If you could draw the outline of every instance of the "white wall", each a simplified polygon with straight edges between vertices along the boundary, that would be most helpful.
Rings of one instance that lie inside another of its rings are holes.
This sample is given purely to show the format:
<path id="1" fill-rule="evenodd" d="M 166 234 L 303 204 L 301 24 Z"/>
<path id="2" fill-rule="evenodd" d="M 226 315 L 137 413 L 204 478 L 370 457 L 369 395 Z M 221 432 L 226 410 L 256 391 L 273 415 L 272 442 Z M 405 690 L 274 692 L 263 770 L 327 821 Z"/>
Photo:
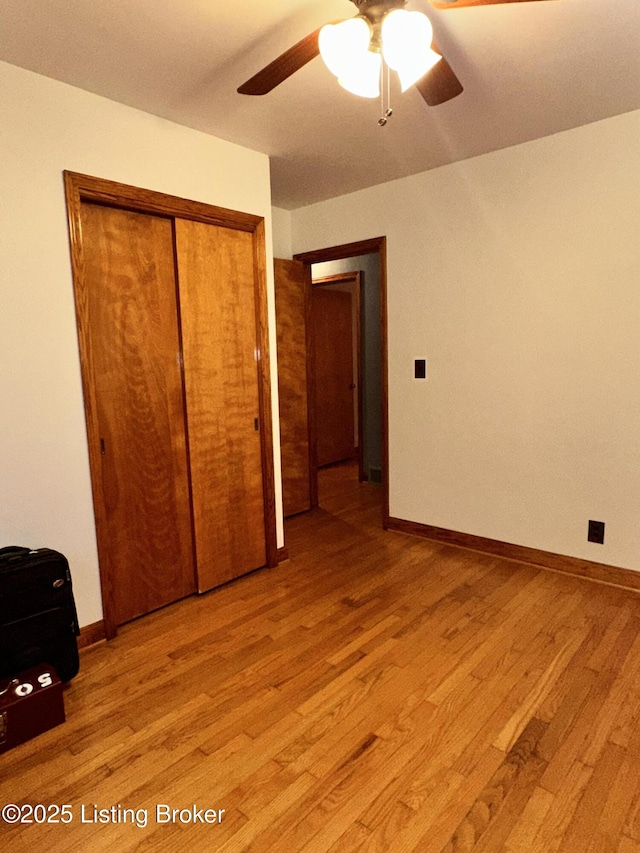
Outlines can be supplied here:
<path id="1" fill-rule="evenodd" d="M 291 212 L 282 208 L 272 207 L 273 237 L 273 254 L 275 258 L 286 259 L 291 259 L 292 255 Z"/>
<path id="2" fill-rule="evenodd" d="M 90 486 L 62 173 L 66 169 L 167 193 L 265 217 L 271 341 L 275 341 L 271 239 L 271 214 L 268 157 L 196 132 L 0 62 L 0 310 L 3 324 L 0 336 L 1 464 L 0 545 L 15 544 L 59 549 L 68 556 L 72 568 L 80 624 L 90 624 L 102 618 L 94 522 Z M 278 417 L 274 418 L 276 472 L 280 471 Z M 274 411 L 278 411 L 275 357 L 272 361 Z M 281 513 L 278 519 L 278 544 L 283 542 Z M 277 477 L 277 506 L 281 507 L 279 473 Z"/>
<path id="3" fill-rule="evenodd" d="M 384 235 L 388 236 L 390 463 L 390 515 L 522 545 L 640 570 L 640 172 L 637 155 L 640 143 L 640 111 L 294 211 L 292 221 L 294 253 Z M 588 519 L 606 522 L 605 545 L 587 543 Z M 413 359 L 428 359 L 428 381 L 413 380 Z"/>

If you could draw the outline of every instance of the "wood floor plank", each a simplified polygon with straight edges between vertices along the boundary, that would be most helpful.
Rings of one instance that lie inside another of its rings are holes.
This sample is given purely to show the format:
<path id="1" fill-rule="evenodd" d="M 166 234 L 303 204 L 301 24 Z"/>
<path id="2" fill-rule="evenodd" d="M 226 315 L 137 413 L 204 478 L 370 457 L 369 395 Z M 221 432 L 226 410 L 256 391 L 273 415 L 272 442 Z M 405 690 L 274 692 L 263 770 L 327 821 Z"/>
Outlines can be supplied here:
<path id="1" fill-rule="evenodd" d="M 533 840 L 530 847 L 531 853 L 555 853 L 559 848 L 568 826 L 574 815 L 584 793 L 585 789 L 593 775 L 593 768 L 587 767 L 576 761 L 569 767 L 557 794 L 550 794 L 552 798 L 544 820 Z"/>
<path id="2" fill-rule="evenodd" d="M 501 849 L 515 822 L 524 809 L 547 764 L 537 755 L 537 746 L 547 727 L 542 721 L 534 718 L 528 724 L 506 756 L 504 761 L 492 777 L 454 833 L 450 841 L 443 849 L 442 853 L 455 853 L 459 851 Z"/>
<path id="3" fill-rule="evenodd" d="M 548 694 L 554 682 L 562 672 L 580 644 L 580 637 L 570 637 L 557 652 L 546 668 L 541 670 L 520 700 L 516 709 L 493 743 L 495 747 L 509 753 L 513 745 Z"/>
<path id="4" fill-rule="evenodd" d="M 628 837 L 623 835 L 620 839 L 618 846 L 614 849 L 616 849 L 617 853 L 640 853 L 640 843 L 633 840 Z"/>
<path id="5" fill-rule="evenodd" d="M 61 853 L 198 850 L 306 853 L 396 853 L 458 851 L 521 853 L 640 852 L 640 595 L 381 528 L 381 490 L 357 481 L 357 467 L 343 464 L 320 472 L 320 508 L 286 521 L 286 544 L 290 559 L 275 569 L 257 572 L 200 597 L 185 600 L 123 627 L 115 640 L 82 650 L 80 675 L 65 689 L 66 723 L 0 757 L 0 803 L 70 803 L 75 817 L 71 825 L 3 825 L 1 842 L 8 853 L 45 849 Z M 81 807 L 115 807 L 146 812 L 145 827 L 127 821 L 81 822 Z M 224 817 L 215 825 L 177 819 L 158 823 L 155 807 L 160 802 L 179 810 L 217 808 Z"/>
<path id="6" fill-rule="evenodd" d="M 558 848 L 559 853 L 567 853 L 578 850 L 588 850 L 593 840 L 598 834 L 600 817 L 604 809 L 608 794 L 620 770 L 624 757 L 624 749 L 614 744 L 609 744 L 604 749 L 575 811 Z"/>
<path id="7" fill-rule="evenodd" d="M 546 820 L 554 799 L 553 795 L 541 788 L 536 787 L 530 797 L 522 813 L 521 819 L 514 825 L 506 839 L 504 846 L 505 853 L 522 853 L 522 851 L 531 851 L 534 846 L 534 840 Z"/>
<path id="8" fill-rule="evenodd" d="M 454 771 L 440 772 L 431 779 L 431 784 L 423 789 L 424 794 L 414 815 L 397 833 L 395 837 L 389 839 L 388 849 L 389 853 L 430 849 L 440 851 L 450 842 L 452 835 L 488 782 L 504 761 L 504 755 L 501 751 L 490 748 L 467 777 Z"/>

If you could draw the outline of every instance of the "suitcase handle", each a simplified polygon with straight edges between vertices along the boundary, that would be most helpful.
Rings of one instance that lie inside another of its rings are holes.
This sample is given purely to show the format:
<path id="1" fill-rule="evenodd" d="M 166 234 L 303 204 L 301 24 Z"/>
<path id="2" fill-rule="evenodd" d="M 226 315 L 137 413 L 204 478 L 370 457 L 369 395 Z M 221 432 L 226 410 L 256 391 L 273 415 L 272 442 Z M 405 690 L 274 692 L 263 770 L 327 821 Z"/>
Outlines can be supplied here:
<path id="1" fill-rule="evenodd" d="M 8 684 L 5 689 L 1 690 L 0 691 L 0 697 L 4 695 L 9 692 L 12 687 L 19 684 L 19 680 L 17 678 L 13 678 L 15 679 L 10 680 Z"/>

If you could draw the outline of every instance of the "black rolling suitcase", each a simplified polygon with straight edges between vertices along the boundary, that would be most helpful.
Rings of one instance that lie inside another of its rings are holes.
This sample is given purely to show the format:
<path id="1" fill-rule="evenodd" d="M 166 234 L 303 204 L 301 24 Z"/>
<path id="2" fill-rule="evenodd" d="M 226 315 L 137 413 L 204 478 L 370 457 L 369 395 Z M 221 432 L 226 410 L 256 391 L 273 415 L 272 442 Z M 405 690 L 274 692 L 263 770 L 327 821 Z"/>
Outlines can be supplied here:
<path id="1" fill-rule="evenodd" d="M 0 548 L 0 677 L 10 676 L 44 662 L 54 667 L 63 683 L 77 675 L 79 667 L 77 640 L 79 630 L 68 561 L 60 552 L 45 548 L 34 550 L 22 547 Z"/>

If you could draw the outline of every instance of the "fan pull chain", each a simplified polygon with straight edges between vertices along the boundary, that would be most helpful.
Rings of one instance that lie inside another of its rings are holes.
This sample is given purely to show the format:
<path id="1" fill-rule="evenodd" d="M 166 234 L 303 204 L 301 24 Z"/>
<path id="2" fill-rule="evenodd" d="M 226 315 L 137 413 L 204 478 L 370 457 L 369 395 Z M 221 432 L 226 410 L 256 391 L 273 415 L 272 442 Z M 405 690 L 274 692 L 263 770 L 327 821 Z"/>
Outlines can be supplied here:
<path id="1" fill-rule="evenodd" d="M 381 117 L 378 121 L 378 125 L 382 127 L 386 125 L 388 119 L 393 113 L 391 106 L 390 81 L 390 69 L 383 60 L 381 64 L 381 78 L 380 82 L 381 98 Z M 385 99 L 384 95 L 385 91 L 384 80 L 384 71 L 386 68 L 386 99 L 387 105 L 385 109 Z"/>

